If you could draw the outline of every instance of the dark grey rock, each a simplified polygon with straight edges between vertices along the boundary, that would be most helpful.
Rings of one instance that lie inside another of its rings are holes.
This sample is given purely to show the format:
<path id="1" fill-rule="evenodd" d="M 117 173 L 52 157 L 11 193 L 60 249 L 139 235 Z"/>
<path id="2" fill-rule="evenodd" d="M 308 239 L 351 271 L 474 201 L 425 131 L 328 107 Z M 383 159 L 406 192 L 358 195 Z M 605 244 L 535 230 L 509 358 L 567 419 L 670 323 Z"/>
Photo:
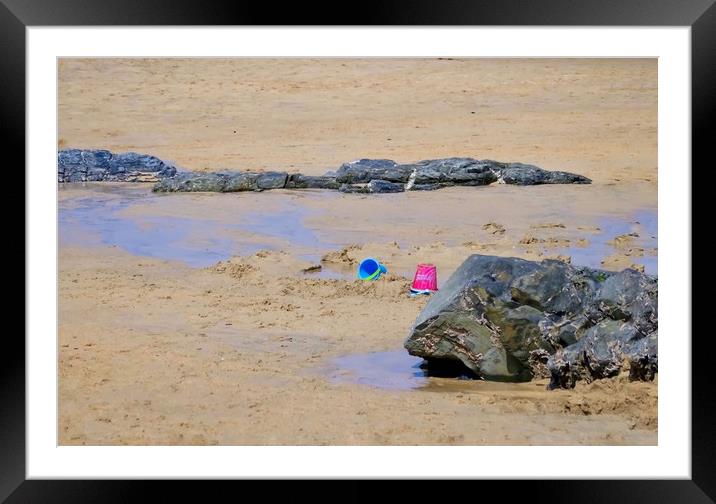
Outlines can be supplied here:
<path id="1" fill-rule="evenodd" d="M 539 264 L 517 259 L 473 255 L 466 260 L 431 299 L 419 316 L 405 345 L 410 354 L 430 359 L 456 359 L 485 379 L 503 381 L 526 381 L 533 377 L 529 367 L 529 351 L 540 349 L 553 353 L 555 349 L 542 338 L 535 318 L 542 312 L 528 306 L 521 310 L 517 310 L 523 304 L 513 300 L 511 288 L 513 282 L 525 275 L 539 270 Z M 503 325 L 510 328 L 503 339 Z M 523 357 L 522 362 L 511 350 Z M 529 319 L 535 319 L 533 324 L 528 323 Z"/>
<path id="2" fill-rule="evenodd" d="M 551 387 L 572 387 L 580 379 L 590 380 L 614 376 L 622 370 L 625 363 L 629 364 L 630 378 L 652 380 L 658 368 L 657 347 L 658 319 L 658 284 L 656 278 L 630 269 L 626 269 L 620 272 L 611 274 L 601 282 L 591 301 L 583 311 L 593 324 L 577 342 L 555 353 L 548 364 L 551 374 Z"/>
<path id="3" fill-rule="evenodd" d="M 632 320 L 636 323 L 635 328 L 642 333 L 646 334 L 656 331 L 658 327 L 658 312 L 657 303 L 658 299 L 657 284 L 651 277 L 631 269 L 626 269 L 618 273 L 613 274 L 604 280 L 595 297 L 595 303 L 601 313 L 605 316 L 615 320 L 626 321 Z"/>
<path id="4" fill-rule="evenodd" d="M 587 184 L 591 183 L 591 180 L 583 176 L 567 172 L 563 172 L 559 171 L 553 172 L 548 171 L 533 165 L 518 163 L 510 163 L 499 171 L 499 180 L 504 183 L 518 185 L 560 184 L 568 184 L 572 183 Z"/>
<path id="5" fill-rule="evenodd" d="M 287 172 L 265 172 L 259 174 L 257 181 L 258 189 L 279 189 L 285 187 L 288 176 Z"/>
<path id="6" fill-rule="evenodd" d="M 254 191 L 258 189 L 258 181 L 259 175 L 258 173 L 244 172 L 232 172 L 223 174 L 225 177 L 225 181 L 221 191 L 226 192 Z"/>
<path id="7" fill-rule="evenodd" d="M 399 166 L 395 161 L 383 159 L 374 160 L 368 159 L 362 159 L 344 164 L 336 171 L 336 179 L 338 183 L 355 184 L 367 183 L 375 179 L 384 180 L 390 182 L 397 182 L 406 183 L 413 170 L 411 166 L 407 165 Z"/>
<path id="8" fill-rule="evenodd" d="M 374 193 L 389 193 L 404 192 L 404 186 L 403 184 L 382 180 L 371 180 L 368 184 L 369 192 Z"/>
<path id="9" fill-rule="evenodd" d="M 224 192 L 228 178 L 226 174 L 210 173 L 201 174 L 195 173 L 182 173 L 170 178 L 166 178 L 159 181 L 153 188 L 153 192 Z"/>
<path id="10" fill-rule="evenodd" d="M 592 179 L 580 175 L 568 172 L 558 171 L 550 171 L 547 181 L 543 183 L 552 184 L 590 184 Z"/>
<path id="11" fill-rule="evenodd" d="M 58 163 L 61 167 L 70 168 L 76 168 L 84 164 L 82 153 L 82 150 L 78 149 L 66 149 L 58 151 Z"/>
<path id="12" fill-rule="evenodd" d="M 393 193 L 402 192 L 406 189 L 403 184 L 391 182 L 388 181 L 375 179 L 366 184 L 341 184 L 338 191 L 345 193 Z"/>
<path id="13" fill-rule="evenodd" d="M 87 167 L 84 163 L 81 150 L 77 149 L 66 149 L 58 152 L 58 178 L 60 182 L 86 182 Z"/>
<path id="14" fill-rule="evenodd" d="M 487 185 L 498 180 L 498 171 L 502 165 L 493 161 L 481 161 L 470 158 L 444 158 L 446 159 L 424 160 L 412 165 L 400 165 L 412 168 L 415 172 L 414 184 L 419 184 L 450 183 L 456 185 Z"/>
<path id="15" fill-rule="evenodd" d="M 377 193 L 400 192 L 407 190 L 433 190 L 456 185 L 478 186 L 491 184 L 497 181 L 510 184 L 525 185 L 544 184 L 591 183 L 586 177 L 566 172 L 551 172 L 532 165 L 465 158 L 450 158 L 426 160 L 411 164 L 398 165 L 395 161 L 384 159 L 362 159 L 344 164 L 335 172 L 329 172 L 323 176 L 289 175 L 285 172 L 227 172 L 210 174 L 185 172 L 178 175 L 175 167 L 153 156 L 131 152 L 114 154 L 106 150 L 65 149 L 58 152 L 58 182 L 119 181 L 157 182 L 177 176 L 177 181 L 160 183 L 156 191 L 210 191 L 233 192 L 286 188 L 297 189 L 308 188 L 335 189 L 349 193 Z"/>
<path id="16" fill-rule="evenodd" d="M 112 156 L 109 162 L 109 170 L 111 174 L 121 174 L 119 173 L 131 174 L 135 172 L 142 173 L 156 174 L 159 177 L 172 177 L 176 172 L 176 168 L 153 156 L 131 152 L 116 154 Z"/>
<path id="17" fill-rule="evenodd" d="M 165 165 L 161 160 L 153 156 L 131 152 L 112 155 L 108 163 L 110 169 L 113 173 L 133 171 L 160 172 Z"/>
<path id="18" fill-rule="evenodd" d="M 533 165 L 518 163 L 506 163 L 490 160 L 478 160 L 471 158 L 445 158 L 420 161 L 412 164 L 398 164 L 391 160 L 377 160 L 363 159 L 342 165 L 336 173 L 336 182 L 354 185 L 368 183 L 373 179 L 406 184 L 406 190 L 428 190 L 455 185 L 464 185 L 473 186 L 488 185 L 497 181 L 509 184 L 522 185 L 581 183 L 591 183 L 589 179 L 580 175 L 561 171 L 551 172 Z M 350 192 L 363 192 L 358 189 Z"/>
<path id="19" fill-rule="evenodd" d="M 632 270 L 614 273 L 574 266 L 553 260 L 535 262 L 514 258 L 474 255 L 469 257 L 431 299 L 417 319 L 404 346 L 410 354 L 433 360 L 444 359 L 457 360 L 484 379 L 503 381 L 526 381 L 535 376 L 551 375 L 551 387 L 573 387 L 577 380 L 590 380 L 613 376 L 621 371 L 625 362 L 633 363 L 635 379 L 651 379 L 656 372 L 657 279 Z"/>
<path id="20" fill-rule="evenodd" d="M 658 331 L 655 331 L 647 337 L 634 342 L 627 350 L 626 354 L 628 358 L 630 380 L 650 381 L 654 379 L 658 369 Z"/>
<path id="21" fill-rule="evenodd" d="M 369 193 L 369 190 L 367 184 L 352 184 L 342 183 L 339 187 L 339 192 L 346 193 Z"/>
<path id="22" fill-rule="evenodd" d="M 317 189 L 339 189 L 341 184 L 337 182 L 336 177 L 327 175 L 323 176 L 310 176 L 299 174 L 290 174 L 285 187 L 291 189 L 304 189 L 308 188 Z"/>
<path id="23" fill-rule="evenodd" d="M 415 184 L 410 187 L 409 190 L 414 191 L 430 191 L 439 189 L 448 186 L 445 184 L 433 183 L 431 184 Z"/>
<path id="24" fill-rule="evenodd" d="M 82 162 L 89 167 L 103 168 L 105 169 L 109 168 L 110 162 L 113 156 L 111 152 L 107 150 L 82 150 L 81 153 Z"/>
<path id="25" fill-rule="evenodd" d="M 284 188 L 288 177 L 286 172 L 265 172 L 261 173 L 245 172 L 231 172 L 211 173 L 185 172 L 170 178 L 165 178 L 161 180 L 154 186 L 153 191 L 158 192 L 237 192 Z"/>
<path id="26" fill-rule="evenodd" d="M 161 178 L 175 176 L 176 168 L 153 156 L 143 154 L 131 153 L 114 154 L 106 150 L 94 150 L 67 149 L 58 151 L 58 182 L 116 181 L 155 181 Z"/>
<path id="27" fill-rule="evenodd" d="M 590 380 L 612 377 L 618 375 L 621 370 L 625 360 L 623 350 L 628 349 L 628 343 L 637 341 L 638 334 L 631 324 L 625 324 L 618 321 L 606 319 L 589 328 L 582 338 L 574 344 L 558 351 L 547 363 L 552 376 L 552 387 L 570 388 L 580 379 Z"/>
<path id="28" fill-rule="evenodd" d="M 87 168 L 86 175 L 86 179 L 92 181 L 102 181 L 107 179 L 110 175 L 110 162 L 112 158 L 112 152 L 105 150 L 86 150 L 81 151 L 82 161 Z"/>
<path id="29" fill-rule="evenodd" d="M 543 184 L 548 178 L 548 172 L 538 167 L 531 165 L 519 163 L 512 163 L 500 171 L 500 180 L 506 184 L 525 185 L 530 185 Z"/>

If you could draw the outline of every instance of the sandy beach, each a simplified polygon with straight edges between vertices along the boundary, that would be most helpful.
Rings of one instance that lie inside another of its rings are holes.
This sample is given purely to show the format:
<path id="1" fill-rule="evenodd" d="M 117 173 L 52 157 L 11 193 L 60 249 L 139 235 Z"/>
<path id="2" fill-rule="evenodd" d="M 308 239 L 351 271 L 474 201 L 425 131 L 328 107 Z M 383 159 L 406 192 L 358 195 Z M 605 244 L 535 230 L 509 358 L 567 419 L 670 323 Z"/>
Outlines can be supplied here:
<path id="1" fill-rule="evenodd" d="M 364 195 L 315 190 L 222 194 L 156 194 L 149 184 L 61 184 L 59 188 L 59 443 L 63 445 L 151 444 L 336 445 L 632 445 L 657 444 L 657 382 L 629 382 L 625 376 L 578 385 L 572 390 L 547 390 L 545 380 L 513 384 L 423 376 L 401 345 L 428 298 L 407 296 L 417 263 L 435 263 L 440 284 L 472 253 L 559 260 L 612 270 L 630 267 L 657 274 L 657 60 L 319 60 L 64 60 L 59 61 L 59 146 L 149 153 L 191 170 L 287 170 L 319 175 L 357 157 L 389 158 L 405 162 L 453 155 L 531 163 L 553 170 L 567 170 L 591 177 L 592 185 L 454 187 L 428 192 Z M 388 266 L 388 275 L 369 284 L 354 278 L 358 260 L 376 256 Z"/>

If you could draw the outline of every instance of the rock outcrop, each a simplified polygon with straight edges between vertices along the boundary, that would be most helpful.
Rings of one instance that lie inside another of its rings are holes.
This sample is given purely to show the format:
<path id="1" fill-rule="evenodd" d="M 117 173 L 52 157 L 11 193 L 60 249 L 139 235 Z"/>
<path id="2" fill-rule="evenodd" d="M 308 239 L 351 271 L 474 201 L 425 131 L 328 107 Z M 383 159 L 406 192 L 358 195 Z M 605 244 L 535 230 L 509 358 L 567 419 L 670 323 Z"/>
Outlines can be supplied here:
<path id="1" fill-rule="evenodd" d="M 223 173 L 180 173 L 173 177 L 163 179 L 154 186 L 153 190 L 159 192 L 226 192 L 259 191 L 263 190 L 285 188 L 289 175 L 285 172 L 265 172 L 261 173 L 249 172 L 227 172 Z"/>
<path id="2" fill-rule="evenodd" d="M 532 165 L 517 163 L 505 163 L 489 160 L 478 160 L 471 158 L 443 158 L 445 159 L 426 160 L 411 164 L 400 165 L 390 160 L 377 160 L 363 159 L 343 164 L 336 173 L 336 179 L 342 186 L 343 192 L 396 192 L 394 185 L 376 184 L 372 187 L 367 187 L 363 184 L 380 181 L 403 185 L 404 190 L 432 190 L 456 185 L 471 186 L 489 185 L 495 182 L 518 185 L 590 183 L 590 179 L 576 174 L 557 171 L 551 172 Z"/>
<path id="3" fill-rule="evenodd" d="M 380 159 L 361 159 L 349 163 L 345 163 L 336 171 L 336 179 L 339 184 L 357 184 L 368 183 L 373 180 L 381 180 L 389 182 L 393 182 L 406 183 L 412 171 L 411 167 L 404 165 L 398 165 L 394 160 Z"/>
<path id="4" fill-rule="evenodd" d="M 371 193 L 375 194 L 422 190 L 433 190 L 456 185 L 469 186 L 487 185 L 495 182 L 520 185 L 555 184 L 587 184 L 591 182 L 588 178 L 573 173 L 544 170 L 536 166 L 517 163 L 502 163 L 488 160 L 481 161 L 470 158 L 446 158 L 401 165 L 386 159 L 362 159 L 344 164 L 335 172 L 330 172 L 322 176 L 310 176 L 280 172 L 253 173 L 249 172 L 201 173 L 184 173 L 170 179 L 163 179 L 155 186 L 154 191 L 206 191 L 229 192 L 280 188 L 297 189 L 308 188 L 337 189 L 345 193 Z"/>
<path id="5" fill-rule="evenodd" d="M 163 178 L 174 176 L 177 171 L 175 167 L 153 156 L 131 152 L 123 153 L 113 153 L 107 150 L 94 150 L 67 149 L 58 151 L 58 182 L 117 181 L 132 182 L 155 182 Z"/>
<path id="6" fill-rule="evenodd" d="M 432 298 L 417 319 L 405 344 L 409 353 L 430 361 L 457 360 L 483 379 L 499 381 L 527 381 L 536 376 L 550 376 L 550 387 L 572 388 L 578 380 L 591 380 L 616 376 L 628 365 L 631 379 L 652 380 L 657 371 L 658 297 L 657 278 L 629 269 L 616 273 L 569 265 L 555 259 L 536 262 L 514 258 L 474 255 L 468 258 Z"/>
<path id="7" fill-rule="evenodd" d="M 306 188 L 319 189 L 339 189 L 340 183 L 336 180 L 335 176 L 326 175 L 322 176 L 310 176 L 299 174 L 291 174 L 288 178 L 285 188 L 290 189 L 302 189 Z"/>
<path id="8" fill-rule="evenodd" d="M 405 188 L 403 184 L 395 182 L 392 182 L 380 179 L 372 180 L 366 184 L 349 184 L 345 183 L 340 185 L 339 191 L 345 193 L 387 193 L 404 192 Z"/>
<path id="9" fill-rule="evenodd" d="M 587 184 L 591 182 L 588 178 L 572 173 L 546 170 L 532 165 L 465 158 L 452 158 L 425 160 L 410 164 L 399 164 L 389 159 L 362 159 L 341 165 L 336 172 L 329 172 L 322 176 L 309 176 L 278 171 L 262 172 L 178 172 L 172 165 L 152 156 L 133 153 L 115 154 L 105 150 L 66 149 L 58 152 L 58 182 L 110 181 L 152 181 L 157 183 L 152 190 L 162 192 L 225 192 L 258 191 L 272 189 L 330 189 L 348 193 L 389 193 L 422 190 L 433 190 L 456 185 L 477 186 L 501 183 L 520 185 L 553 184 Z"/>

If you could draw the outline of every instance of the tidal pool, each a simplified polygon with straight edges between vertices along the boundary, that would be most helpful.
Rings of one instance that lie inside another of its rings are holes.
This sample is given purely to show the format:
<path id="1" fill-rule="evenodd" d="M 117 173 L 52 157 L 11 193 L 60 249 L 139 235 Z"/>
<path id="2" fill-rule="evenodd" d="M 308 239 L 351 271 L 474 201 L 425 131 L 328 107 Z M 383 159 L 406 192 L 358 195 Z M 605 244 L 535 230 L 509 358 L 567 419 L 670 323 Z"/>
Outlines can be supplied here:
<path id="1" fill-rule="evenodd" d="M 599 219 L 597 225 L 601 231 L 588 237 L 589 245 L 585 247 L 574 246 L 558 249 L 558 253 L 565 254 L 571 256 L 572 264 L 602 269 L 601 261 L 606 257 L 612 254 L 617 250 L 609 242 L 618 236 L 633 233 L 639 235 L 634 240 L 634 245 L 645 249 L 644 256 L 632 256 L 632 262 L 643 265 L 647 274 L 654 275 L 658 274 L 658 256 L 648 254 L 649 249 L 657 249 L 658 225 L 657 212 L 644 210 L 636 212 L 628 218 L 607 217 Z"/>
<path id="2" fill-rule="evenodd" d="M 350 229 L 362 229 L 366 217 L 358 217 L 348 224 L 339 216 L 356 207 L 342 203 L 356 196 L 317 190 L 230 194 L 206 193 L 186 193 L 178 194 L 152 193 L 150 185 L 95 183 L 61 185 L 58 209 L 59 246 L 112 245 L 137 255 L 184 262 L 193 267 L 205 267 L 237 255 L 249 255 L 261 250 L 288 250 L 299 258 L 316 264 L 327 251 L 339 249 L 358 239 L 377 242 L 396 240 L 402 248 L 436 239 L 419 231 L 428 223 L 409 219 L 411 210 L 404 205 L 416 205 L 416 194 L 380 195 L 361 202 L 361 212 L 374 205 L 394 204 L 397 224 L 374 227 L 371 232 L 351 233 Z M 544 253 L 571 255 L 572 264 L 601 268 L 601 261 L 617 251 L 610 241 L 619 235 L 637 233 L 633 246 L 645 249 L 644 256 L 629 256 L 632 262 L 644 265 L 646 273 L 657 274 L 657 210 L 638 210 L 623 214 L 595 217 L 592 209 L 589 214 L 572 216 L 572 222 L 587 222 L 599 231 L 582 233 L 589 243 L 586 247 L 573 246 L 548 250 Z M 307 274 L 316 278 L 355 279 L 355 272 L 350 268 L 324 264 L 320 271 Z M 447 230 L 448 223 L 479 227 L 486 216 L 467 221 L 460 217 L 462 209 L 458 206 L 451 211 L 457 215 L 451 221 L 446 214 L 435 224 Z M 446 246 L 458 245 L 469 230 L 452 233 L 453 237 L 444 236 Z M 394 269 L 394 273 L 410 277 L 414 271 Z M 580 236 L 571 224 L 568 230 L 572 239 Z M 546 219 L 533 212 L 529 219 Z M 525 218 L 517 216 L 517 221 L 526 226 Z M 486 192 L 482 196 L 496 197 Z"/>
<path id="3" fill-rule="evenodd" d="M 192 216 L 167 215 L 167 203 L 179 205 L 188 202 L 182 196 L 154 193 L 146 186 L 126 187 L 128 185 L 88 184 L 86 195 L 60 199 L 58 211 L 59 237 L 60 245 L 112 245 L 137 255 L 180 261 L 194 267 L 205 267 L 237 255 L 249 255 L 263 249 L 277 249 L 287 245 L 300 251 L 299 258 L 319 260 L 318 248 L 336 247 L 321 240 L 314 231 L 304 225 L 305 218 L 316 212 L 301 206 L 279 207 L 242 214 L 235 219 L 209 212 L 203 217 L 196 216 L 201 212 L 192 212 Z M 192 200 L 191 205 L 211 204 L 211 197 Z M 145 213 L 130 211 L 139 204 L 151 210 Z"/>

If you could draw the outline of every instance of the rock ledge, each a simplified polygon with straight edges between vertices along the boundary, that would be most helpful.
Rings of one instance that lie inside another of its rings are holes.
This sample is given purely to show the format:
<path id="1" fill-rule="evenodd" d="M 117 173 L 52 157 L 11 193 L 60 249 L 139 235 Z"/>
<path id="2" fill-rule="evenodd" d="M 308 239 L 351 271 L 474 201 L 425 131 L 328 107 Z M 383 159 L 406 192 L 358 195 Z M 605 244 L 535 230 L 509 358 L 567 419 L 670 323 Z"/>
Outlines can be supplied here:
<path id="1" fill-rule="evenodd" d="M 418 317 L 404 346 L 410 354 L 432 361 L 448 359 L 459 361 L 483 379 L 498 381 L 528 381 L 535 377 L 551 377 L 550 387 L 571 388 L 580 380 L 591 380 L 616 376 L 628 365 L 631 379 L 651 380 L 657 372 L 658 296 L 657 278 L 627 268 L 619 273 L 572 266 L 556 260 L 528 261 L 521 259 L 479 255 L 471 255 L 432 298 Z"/>

